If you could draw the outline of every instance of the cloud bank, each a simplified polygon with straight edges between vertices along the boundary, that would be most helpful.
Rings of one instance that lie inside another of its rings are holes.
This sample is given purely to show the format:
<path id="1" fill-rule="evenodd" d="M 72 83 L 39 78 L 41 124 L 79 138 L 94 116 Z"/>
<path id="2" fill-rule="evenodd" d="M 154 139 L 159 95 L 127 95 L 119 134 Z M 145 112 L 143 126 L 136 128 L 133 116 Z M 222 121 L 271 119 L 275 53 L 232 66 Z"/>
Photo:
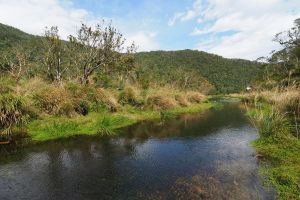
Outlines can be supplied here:
<path id="1" fill-rule="evenodd" d="M 67 39 L 68 35 L 77 33 L 76 32 L 82 22 L 86 23 L 90 25 L 94 25 L 104 19 L 113 19 L 102 16 L 96 16 L 87 10 L 75 7 L 71 0 L 0 0 L 0 23 L 2 23 L 16 27 L 28 33 L 39 35 L 43 34 L 46 26 L 58 26 L 61 35 L 63 39 Z M 129 43 L 133 41 L 142 48 L 138 49 L 144 51 L 159 48 L 159 45 L 155 41 L 156 35 L 145 31 L 137 31 L 139 32 L 125 33 L 123 34 L 128 35 L 127 41 Z"/>
<path id="2" fill-rule="evenodd" d="M 174 25 L 177 21 L 196 20 L 198 24 L 191 33 L 191 36 L 195 36 L 199 37 L 199 42 L 196 46 L 197 49 L 206 51 L 231 58 L 238 58 L 255 59 L 261 56 L 267 55 L 272 50 L 280 47 L 272 41 L 275 34 L 284 30 L 288 29 L 293 26 L 293 21 L 300 16 L 300 0 L 253 0 L 249 1 L 239 0 L 210 0 L 205 2 L 203 1 L 196 0 L 193 7 L 179 14 L 175 13 L 168 25 Z"/>

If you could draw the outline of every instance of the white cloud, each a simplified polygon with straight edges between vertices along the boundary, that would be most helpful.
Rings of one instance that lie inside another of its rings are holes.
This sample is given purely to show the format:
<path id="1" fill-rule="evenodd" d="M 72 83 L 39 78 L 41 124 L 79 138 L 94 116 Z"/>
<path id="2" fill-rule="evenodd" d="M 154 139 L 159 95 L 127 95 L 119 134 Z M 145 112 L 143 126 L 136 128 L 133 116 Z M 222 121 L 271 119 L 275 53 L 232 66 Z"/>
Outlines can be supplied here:
<path id="1" fill-rule="evenodd" d="M 195 28 L 191 35 L 196 35 L 203 36 L 204 34 L 209 34 L 209 41 L 206 36 L 204 41 L 199 43 L 197 47 L 198 49 L 221 55 L 226 57 L 235 58 L 255 59 L 261 56 L 267 55 L 270 51 L 280 47 L 272 41 L 275 34 L 290 28 L 293 24 L 293 20 L 300 17 L 300 0 L 253 0 L 249 1 L 239 0 L 210 0 L 208 4 L 202 6 L 201 14 L 198 20 L 202 27 L 203 28 Z M 208 26 L 205 26 L 205 22 L 214 22 Z M 228 31 L 234 32 L 230 34 L 223 34 Z"/>
<path id="2" fill-rule="evenodd" d="M 156 32 L 140 31 L 139 32 L 130 34 L 127 34 L 126 38 L 127 38 L 125 45 L 129 46 L 133 41 L 138 47 L 138 51 L 146 51 L 157 50 L 159 49 L 159 45 L 155 40 L 155 36 L 156 38 L 157 34 Z"/>
<path id="3" fill-rule="evenodd" d="M 71 34 L 76 34 L 76 30 L 80 27 L 82 21 L 92 26 L 102 21 L 102 19 L 111 20 L 111 19 L 96 16 L 92 13 L 84 9 L 75 8 L 71 0 L 0 0 L 0 23 L 2 23 L 13 26 L 31 34 L 39 35 L 43 34 L 46 26 L 58 26 L 61 35 L 63 39 L 67 39 L 67 36 Z M 155 41 L 156 33 L 144 31 L 132 32 L 132 29 L 130 34 L 125 32 L 124 35 L 128 36 L 126 44 L 128 44 L 133 41 L 140 47 L 139 50 L 142 51 L 158 49 L 159 45 Z"/>
<path id="4" fill-rule="evenodd" d="M 69 34 L 74 33 L 80 24 L 80 22 L 85 22 L 91 24 L 95 24 L 96 21 L 99 20 L 86 10 L 73 7 L 71 1 L 67 0 L 61 1 L 57 0 L 0 0 L 0 22 L 6 24 L 16 27 L 26 32 L 33 34 L 42 34 L 46 26 L 59 26 L 61 36 L 65 39 Z"/>
<path id="5" fill-rule="evenodd" d="M 200 15 L 201 8 L 202 4 L 202 0 L 195 0 L 195 1 L 192 8 L 188 9 L 187 10 L 183 12 L 179 12 L 175 13 L 173 17 L 169 20 L 168 25 L 170 26 L 174 26 L 177 20 L 183 21 L 187 21 L 195 18 Z"/>

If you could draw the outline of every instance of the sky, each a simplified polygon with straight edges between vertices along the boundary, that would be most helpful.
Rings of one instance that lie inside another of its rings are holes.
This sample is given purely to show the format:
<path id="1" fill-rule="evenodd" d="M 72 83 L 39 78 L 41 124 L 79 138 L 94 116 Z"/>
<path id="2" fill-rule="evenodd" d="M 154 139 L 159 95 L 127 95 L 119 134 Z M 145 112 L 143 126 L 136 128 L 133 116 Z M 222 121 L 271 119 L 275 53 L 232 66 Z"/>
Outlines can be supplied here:
<path id="1" fill-rule="evenodd" d="M 278 44 L 272 41 L 276 33 L 286 30 L 292 27 L 295 19 L 300 17 L 300 0 L 0 0 L 0 23 L 11 25 L 31 34 L 42 35 L 46 26 L 58 26 L 63 39 L 66 39 L 68 35 L 75 34 L 82 22 L 93 26 L 103 20 L 110 21 L 125 37 L 128 45 L 133 41 L 139 46 L 138 51 L 167 50 L 194 49 L 216 54 L 229 58 L 240 58 L 254 60 L 262 56 L 267 56 L 272 50 L 280 48 Z"/>

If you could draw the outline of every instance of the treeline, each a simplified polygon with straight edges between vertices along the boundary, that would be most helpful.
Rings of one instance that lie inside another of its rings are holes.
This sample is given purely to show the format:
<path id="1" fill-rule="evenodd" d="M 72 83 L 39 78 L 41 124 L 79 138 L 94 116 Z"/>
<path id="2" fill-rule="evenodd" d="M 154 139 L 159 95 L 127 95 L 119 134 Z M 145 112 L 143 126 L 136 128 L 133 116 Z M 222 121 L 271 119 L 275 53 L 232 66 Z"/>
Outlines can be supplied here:
<path id="1" fill-rule="evenodd" d="M 67 42 L 61 39 L 57 27 L 46 28 L 44 35 L 40 37 L 27 34 L 13 28 L 1 24 L 0 29 L 0 143 L 3 137 L 5 140 L 24 128 L 33 139 L 40 140 L 45 140 L 70 136 L 74 134 L 94 134 L 98 133 L 105 134 L 111 130 L 139 120 L 148 119 L 154 116 L 159 117 L 164 112 L 190 106 L 196 106 L 205 99 L 201 92 L 208 92 L 212 86 L 203 78 L 199 75 L 187 70 L 175 71 L 170 71 L 167 76 L 158 73 L 155 80 L 151 75 L 157 72 L 150 73 L 146 72 L 136 64 L 135 54 L 136 48 L 134 44 L 125 47 L 125 38 L 112 26 L 103 22 L 95 27 L 91 27 L 83 24 L 76 35 L 70 35 Z"/>
<path id="2" fill-rule="evenodd" d="M 294 21 L 294 26 L 290 30 L 284 31 L 279 33 L 275 35 L 274 41 L 279 43 L 282 48 L 279 50 L 273 51 L 270 56 L 266 57 L 262 57 L 259 59 L 265 63 L 264 72 L 264 82 L 263 86 L 270 88 L 275 86 L 284 87 L 295 85 L 299 85 L 300 77 L 300 60 L 299 62 L 300 56 L 300 18 Z"/>
<path id="3" fill-rule="evenodd" d="M 38 76 L 43 78 L 48 81 L 60 84 L 65 80 L 76 80 L 83 84 L 87 84 L 91 81 L 97 85 L 103 87 L 123 88 L 126 82 L 134 83 L 139 85 L 144 88 L 152 86 L 160 86 L 171 85 L 183 90 L 190 89 L 196 90 L 207 93 L 214 89 L 214 85 L 209 82 L 199 71 L 192 68 L 180 67 L 168 68 L 167 66 L 162 68 L 154 66 L 145 65 L 141 62 L 141 54 L 136 54 L 136 46 L 133 44 L 128 47 L 124 46 L 125 39 L 112 25 L 105 25 L 104 21 L 103 23 L 93 28 L 83 24 L 78 32 L 76 36 L 70 35 L 66 41 L 60 39 L 58 27 L 53 27 L 47 28 L 42 37 L 30 35 L 8 26 L 0 24 L 0 70 L 4 73 L 8 73 L 18 81 L 22 77 L 31 77 Z M 154 57 L 152 59 L 161 59 Z"/>
<path id="4" fill-rule="evenodd" d="M 98 25 L 94 28 L 88 26 L 83 23 L 76 36 L 70 35 L 67 42 L 60 39 L 59 31 L 57 27 L 51 27 L 46 29 L 43 37 L 35 37 L 25 34 L 13 34 L 20 42 L 16 43 L 12 46 L 8 44 L 4 38 L 3 42 L 8 48 L 1 48 L 2 52 L 0 58 L 0 68 L 2 72 L 11 75 L 18 83 L 21 78 L 28 77 L 39 76 L 51 82 L 61 84 L 65 80 L 76 79 L 82 84 L 87 84 L 92 80 L 97 83 L 101 84 L 101 77 L 104 75 L 109 76 L 113 73 L 115 73 L 114 79 L 120 84 L 130 78 L 135 66 L 133 55 L 135 48 L 134 44 L 128 47 L 123 46 L 125 39 L 116 29 L 109 24 L 105 26 L 104 23 Z"/>
<path id="5" fill-rule="evenodd" d="M 260 133 L 260 138 L 253 143 L 259 155 L 267 159 L 270 165 L 262 171 L 266 174 L 269 181 L 278 191 L 278 199 L 300 199 L 300 150 L 300 91 L 299 87 L 300 81 L 300 68 L 299 64 L 300 54 L 300 19 L 296 19 L 292 29 L 276 34 L 274 41 L 279 43 L 282 48 L 272 52 L 270 56 L 260 58 L 264 63 L 264 70 L 263 79 L 258 82 L 254 91 L 242 95 L 246 100 L 254 102 L 255 109 L 250 110 L 249 114 L 252 119 L 254 124 Z"/>
<path id="6" fill-rule="evenodd" d="M 177 73 L 180 74 L 180 78 L 174 80 L 183 81 L 184 83 L 184 77 L 191 80 L 193 80 L 191 84 L 198 84 L 194 77 L 202 77 L 208 81 L 215 88 L 210 92 L 219 94 L 234 93 L 244 91 L 246 87 L 252 85 L 254 81 L 261 78 L 263 68 L 261 64 L 257 62 L 253 62 L 239 59 L 227 59 L 216 55 L 194 50 L 183 50 L 179 51 L 158 51 L 137 53 L 136 56 L 138 66 L 142 68 L 144 72 L 150 75 L 152 79 L 159 81 L 160 77 L 164 77 L 164 81 L 170 82 L 175 81 L 167 78 Z M 186 77 L 182 73 L 183 71 L 190 72 L 186 74 Z"/>

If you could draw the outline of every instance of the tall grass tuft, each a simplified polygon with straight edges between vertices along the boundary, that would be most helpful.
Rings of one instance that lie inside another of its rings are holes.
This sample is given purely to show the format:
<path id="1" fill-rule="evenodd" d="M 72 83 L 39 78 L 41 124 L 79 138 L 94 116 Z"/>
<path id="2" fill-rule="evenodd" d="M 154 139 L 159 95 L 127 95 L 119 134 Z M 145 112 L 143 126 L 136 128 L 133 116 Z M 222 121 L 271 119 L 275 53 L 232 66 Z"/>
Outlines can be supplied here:
<path id="1" fill-rule="evenodd" d="M 146 103 L 147 107 L 156 110 L 165 110 L 173 108 L 177 106 L 175 99 L 171 98 L 172 97 L 165 96 L 161 94 L 154 94 L 156 95 L 149 96 L 147 99 Z"/>
<path id="2" fill-rule="evenodd" d="M 202 93 L 196 92 L 189 92 L 187 93 L 187 97 L 189 101 L 189 102 L 194 103 L 199 103 L 203 101 L 204 99 L 204 95 L 200 94 Z"/>
<path id="3" fill-rule="evenodd" d="M 142 104 L 139 102 L 141 102 L 138 95 L 139 91 L 135 88 L 130 86 L 127 86 L 120 92 L 118 100 L 122 105 L 127 104 L 129 104 L 135 106 Z"/>
<path id="4" fill-rule="evenodd" d="M 258 130 L 260 134 L 264 137 L 285 137 L 289 135 L 291 125 L 287 119 L 285 114 L 277 110 L 274 107 L 270 109 L 265 108 L 253 110 L 249 114 L 250 118 L 251 118 L 254 125 Z"/>
<path id="5" fill-rule="evenodd" d="M 29 119 L 29 115 L 27 110 L 26 109 L 25 101 L 22 97 L 13 95 L 11 94 L 7 94 L 5 95 L 1 95 L 0 98 L 0 135 L 5 136 L 10 136 L 12 132 L 12 128 L 21 126 L 27 123 Z"/>
<path id="6" fill-rule="evenodd" d="M 62 88 L 51 86 L 51 87 L 44 89 L 41 91 L 35 94 L 33 98 L 34 98 L 35 104 L 42 110 L 48 114 L 53 115 L 62 115 L 70 117 L 75 115 L 75 106 L 71 95 L 63 88 Z"/>

